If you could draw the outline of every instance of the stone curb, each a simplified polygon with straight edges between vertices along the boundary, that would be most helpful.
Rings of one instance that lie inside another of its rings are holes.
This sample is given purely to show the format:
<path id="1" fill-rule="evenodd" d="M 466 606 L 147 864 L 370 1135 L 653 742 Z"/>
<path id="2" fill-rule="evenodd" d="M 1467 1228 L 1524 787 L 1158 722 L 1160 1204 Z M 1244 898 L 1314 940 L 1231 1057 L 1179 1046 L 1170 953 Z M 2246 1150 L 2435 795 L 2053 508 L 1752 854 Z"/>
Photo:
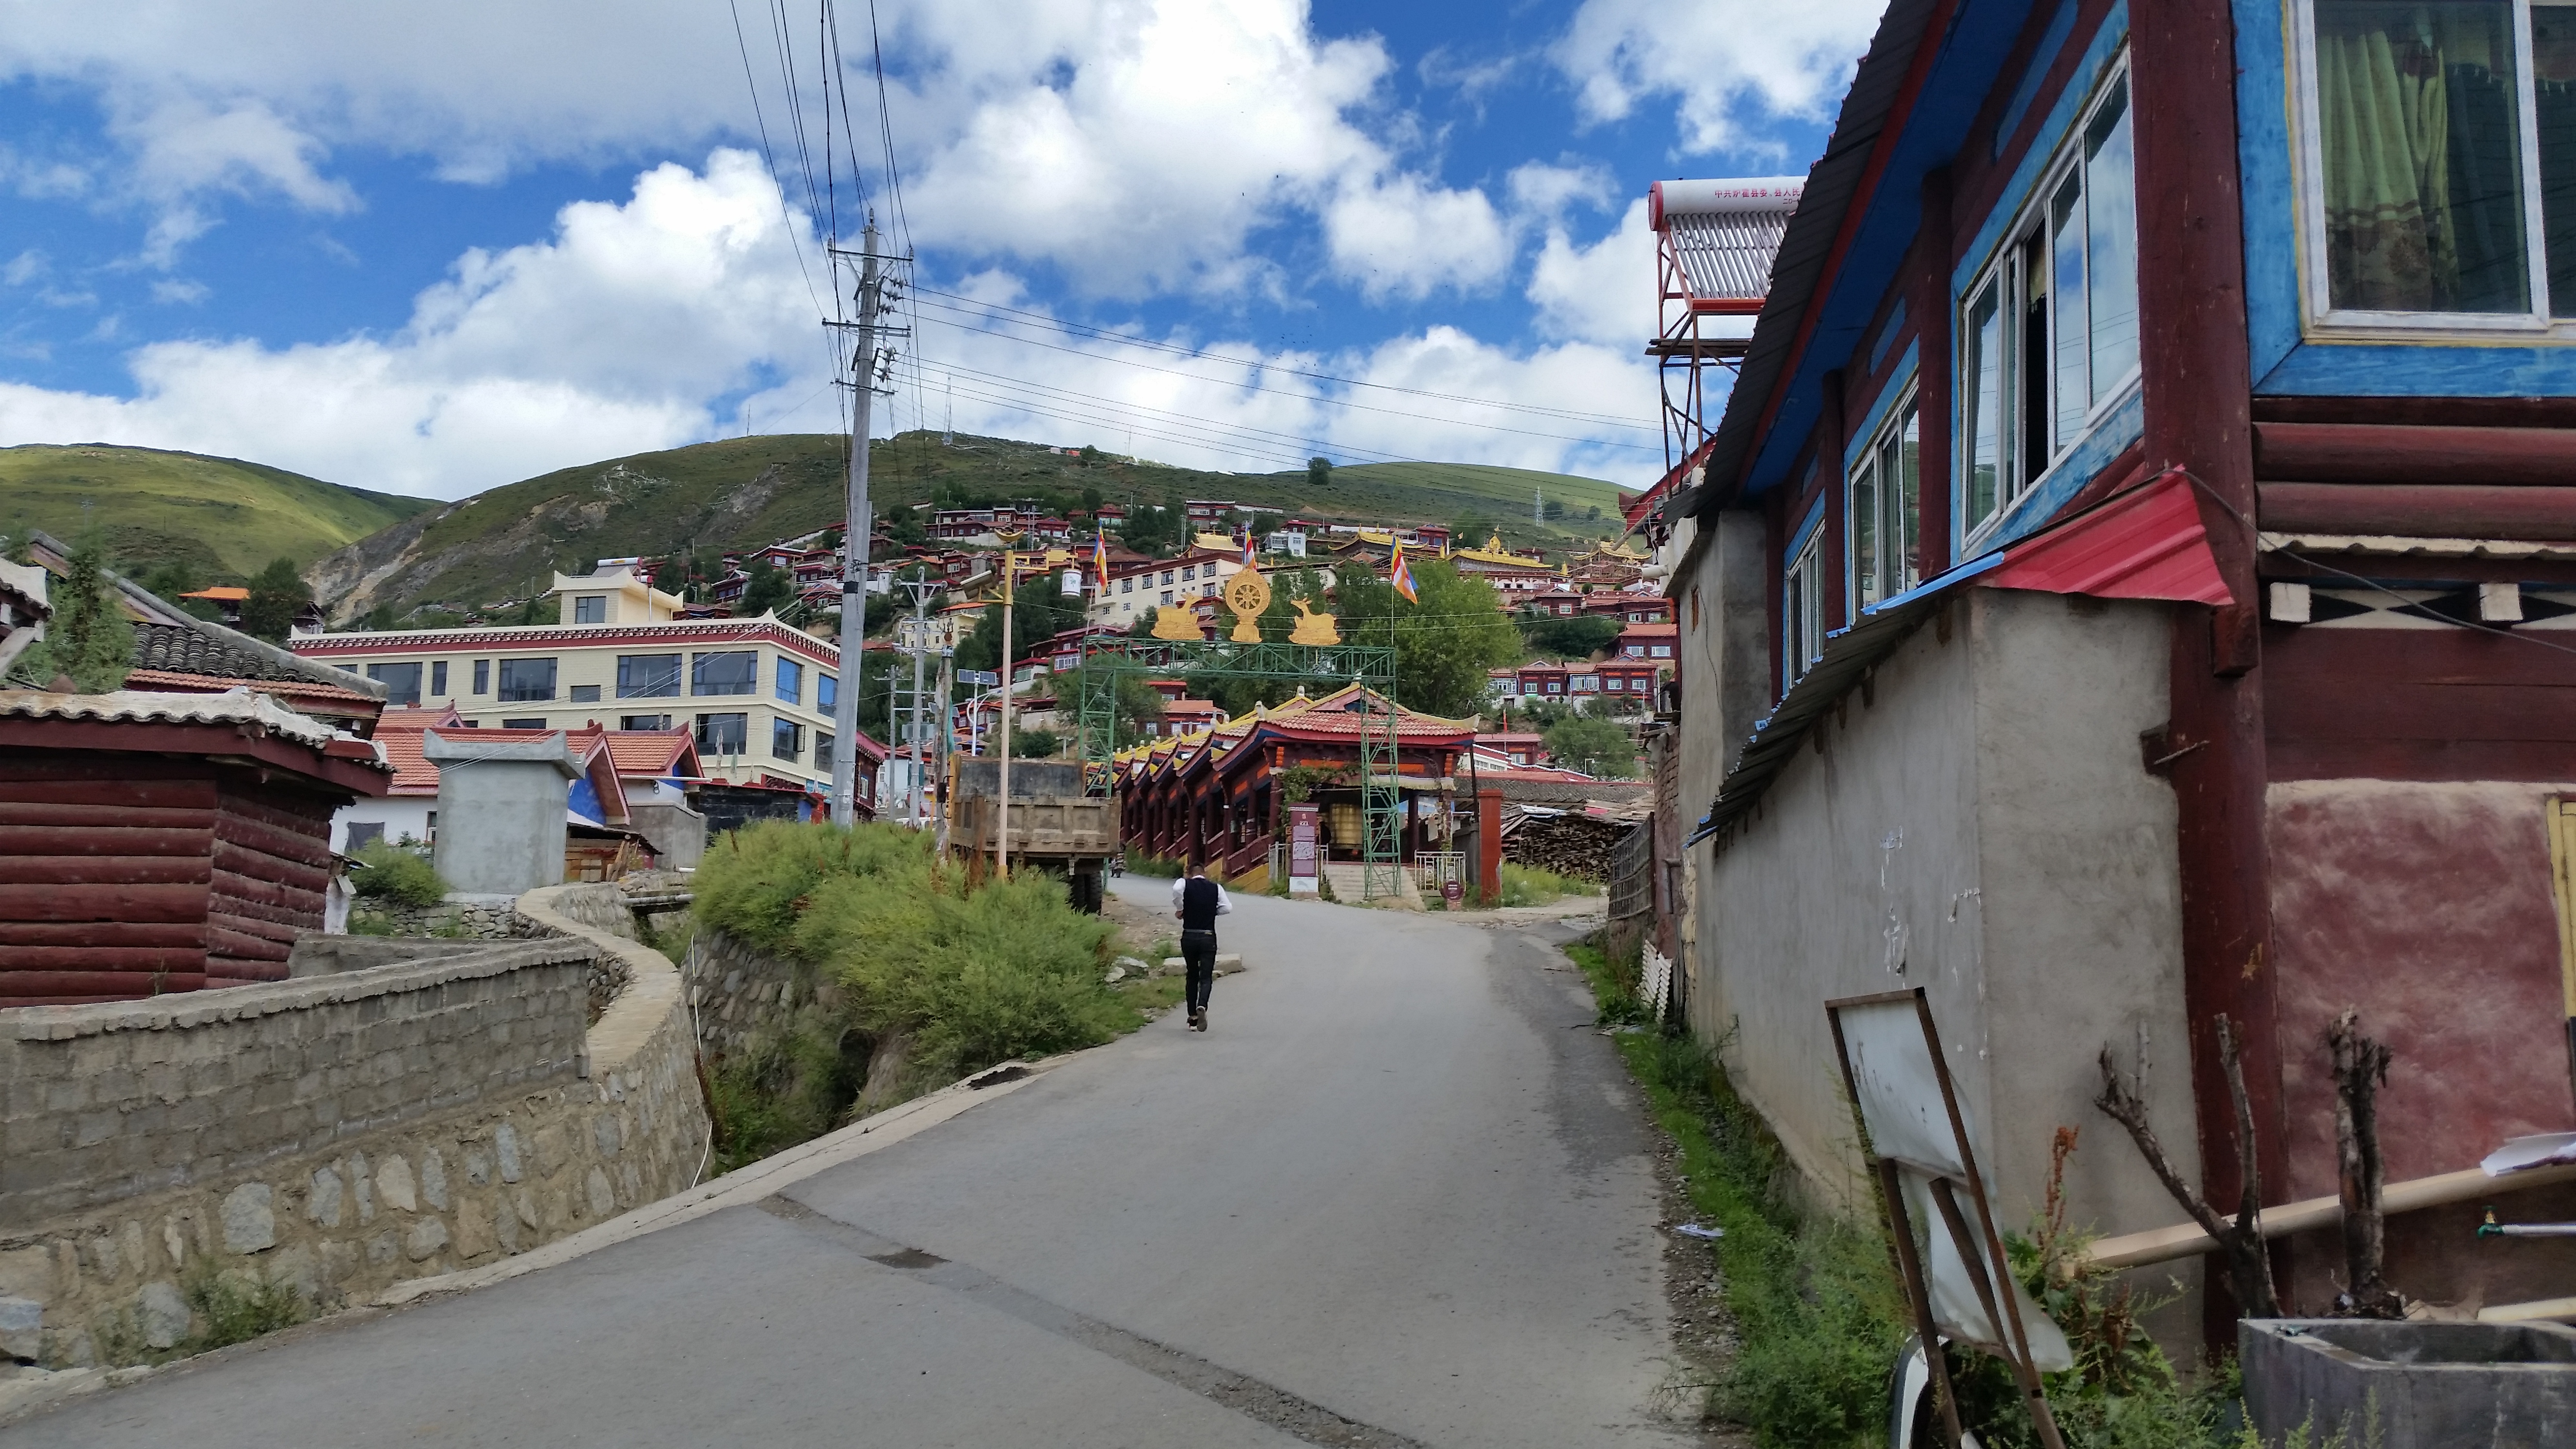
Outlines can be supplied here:
<path id="1" fill-rule="evenodd" d="M 880 1150 L 1018 1088 L 1068 1059 L 1069 1054 L 1034 1063 L 1006 1062 L 684 1192 L 664 1198 L 554 1242 L 495 1263 L 440 1276 L 411 1279 L 390 1286 L 370 1302 L 392 1308 L 430 1297 L 470 1291 L 569 1261 L 646 1234 L 760 1200 L 832 1168 Z"/>

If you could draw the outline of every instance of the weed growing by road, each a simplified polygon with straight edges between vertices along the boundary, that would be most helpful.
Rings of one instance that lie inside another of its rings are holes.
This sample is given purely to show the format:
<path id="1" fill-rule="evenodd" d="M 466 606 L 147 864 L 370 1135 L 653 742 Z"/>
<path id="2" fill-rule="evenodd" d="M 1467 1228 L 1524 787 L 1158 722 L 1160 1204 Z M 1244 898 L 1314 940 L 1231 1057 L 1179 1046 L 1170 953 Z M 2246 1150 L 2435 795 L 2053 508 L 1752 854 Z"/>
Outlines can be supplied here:
<path id="1" fill-rule="evenodd" d="M 310 1315 L 301 1290 L 290 1282 L 261 1280 L 245 1272 L 201 1272 L 186 1283 L 182 1292 L 196 1315 L 196 1331 L 185 1347 L 185 1352 L 201 1352 L 245 1341 L 300 1323 Z"/>
<path id="2" fill-rule="evenodd" d="M 1688 1033 L 1638 1031 L 1615 1038 L 1658 1123 L 1679 1145 L 1684 1188 L 1700 1220 L 1724 1232 L 1711 1245 L 1739 1331 L 1740 1349 L 1709 1395 L 1709 1413 L 1750 1428 L 1764 1449 L 1885 1444 L 1888 1381 L 1911 1322 L 1872 1201 L 1859 1222 L 1807 1207 L 1789 1194 L 1786 1156 L 1754 1110 L 1735 1093 L 1716 1055 Z M 2152 1305 L 2132 1301 L 2111 1272 L 2088 1266 L 2085 1235 L 2066 1226 L 2062 1197 L 2055 1195 L 2030 1235 L 2005 1235 L 2015 1274 L 2069 1334 L 2078 1366 L 2045 1379 L 2049 1402 L 2070 1449 L 2354 1449 L 2345 1432 L 2298 1431 L 2285 1446 L 2266 1446 L 2243 1422 L 2232 1361 L 2188 1389 L 2135 1320 Z M 2024 1449 L 2036 1440 L 2004 1365 L 1992 1357 L 1954 1348 L 1948 1354 L 1967 1424 L 1988 1447 Z M 1636 1018 L 1632 975 L 1589 944 L 1566 948 L 1593 984 L 1604 1024 Z"/>
<path id="3" fill-rule="evenodd" d="M 362 868 L 351 875 L 351 892 L 360 898 L 420 908 L 439 905 L 449 888 L 430 863 L 414 851 L 379 839 L 362 846 L 354 855 Z"/>
<path id="4" fill-rule="evenodd" d="M 1500 889 L 1499 904 L 1503 906 L 1529 906 L 1546 904 L 1564 897 L 1596 895 L 1602 890 L 1597 884 L 1571 878 L 1537 867 L 1506 861 L 1499 863 Z"/>

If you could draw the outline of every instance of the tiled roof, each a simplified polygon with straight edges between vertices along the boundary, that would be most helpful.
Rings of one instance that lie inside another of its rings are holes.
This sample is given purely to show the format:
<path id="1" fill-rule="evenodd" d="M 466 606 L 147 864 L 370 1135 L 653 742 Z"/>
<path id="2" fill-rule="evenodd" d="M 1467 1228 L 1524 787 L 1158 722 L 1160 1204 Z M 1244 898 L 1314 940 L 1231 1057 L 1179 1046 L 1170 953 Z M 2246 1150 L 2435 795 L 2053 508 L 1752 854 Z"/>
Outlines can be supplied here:
<path id="1" fill-rule="evenodd" d="M 681 759 L 693 753 L 692 735 L 686 728 L 666 731 L 609 731 L 607 737 L 613 763 L 619 776 L 664 776 L 670 774 Z"/>
<path id="2" fill-rule="evenodd" d="M 380 729 L 374 739 L 395 773 L 389 795 L 437 795 L 439 780 L 438 767 L 425 759 L 422 752 L 424 732 L 416 729 Z"/>
<path id="3" fill-rule="evenodd" d="M 228 675 L 210 675 L 160 669 L 138 668 L 130 670 L 126 682 L 129 687 L 145 688 L 157 687 L 175 692 L 220 693 L 233 688 L 247 687 L 272 696 L 285 696 L 302 703 L 334 701 L 351 704 L 376 705 L 375 697 L 351 688 L 296 679 L 245 679 Z"/>
<path id="4" fill-rule="evenodd" d="M 339 733 L 329 726 L 280 705 L 265 695 L 246 688 L 219 693 L 182 693 L 123 691 L 88 695 L 0 689 L 0 717 L 39 718 L 99 722 L 250 725 L 317 750 L 328 750 Z M 363 748 L 364 741 L 348 741 Z"/>
<path id="5" fill-rule="evenodd" d="M 134 668 L 248 680 L 285 680 L 351 689 L 357 682 L 345 671 L 294 661 L 291 656 L 245 647 L 255 642 L 243 636 L 223 637 L 232 631 L 214 632 L 218 626 L 194 628 L 178 624 L 143 622 L 135 624 Z"/>

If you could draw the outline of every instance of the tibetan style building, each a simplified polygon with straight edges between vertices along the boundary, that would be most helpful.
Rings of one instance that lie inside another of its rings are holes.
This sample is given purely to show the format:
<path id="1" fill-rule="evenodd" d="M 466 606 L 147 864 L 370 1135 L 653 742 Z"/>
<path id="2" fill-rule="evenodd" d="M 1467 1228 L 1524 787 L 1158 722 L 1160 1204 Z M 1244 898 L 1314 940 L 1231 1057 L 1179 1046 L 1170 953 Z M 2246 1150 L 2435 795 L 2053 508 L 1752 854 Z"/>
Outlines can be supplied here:
<path id="1" fill-rule="evenodd" d="M 1236 881 L 1267 871 L 1270 847 L 1286 817 L 1279 776 L 1289 770 L 1314 771 L 1311 800 L 1320 805 L 1328 860 L 1359 859 L 1362 839 L 1359 771 L 1364 710 L 1375 708 L 1383 732 L 1387 710 L 1395 710 L 1399 791 L 1405 803 L 1400 855 L 1408 862 L 1422 849 L 1445 849 L 1453 771 L 1475 737 L 1471 724 L 1405 710 L 1354 685 L 1318 699 L 1298 698 L 1203 732 L 1156 741 L 1120 753 L 1115 760 L 1116 789 L 1121 803 L 1122 837 L 1131 848 L 1203 865 Z"/>

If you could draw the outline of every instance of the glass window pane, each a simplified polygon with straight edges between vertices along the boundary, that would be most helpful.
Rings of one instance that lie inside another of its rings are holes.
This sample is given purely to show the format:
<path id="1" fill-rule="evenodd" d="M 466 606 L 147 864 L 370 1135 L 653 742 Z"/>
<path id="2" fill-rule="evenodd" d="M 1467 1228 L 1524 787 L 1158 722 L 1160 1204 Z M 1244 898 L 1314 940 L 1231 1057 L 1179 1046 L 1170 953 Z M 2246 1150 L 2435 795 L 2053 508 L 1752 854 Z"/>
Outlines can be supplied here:
<path id="1" fill-rule="evenodd" d="M 418 662 L 373 664 L 367 666 L 367 677 L 386 685 L 388 691 L 386 704 L 391 707 L 414 707 L 420 703 L 422 667 Z"/>
<path id="2" fill-rule="evenodd" d="M 1969 442 L 1969 466 L 1966 479 L 1963 521 L 1971 529 L 1992 516 L 1999 502 L 2004 430 L 2003 419 L 2002 329 L 1998 286 L 1991 281 L 1969 306 L 1967 332 L 1968 345 L 1964 371 L 1970 382 L 1965 434 Z"/>
<path id="3" fill-rule="evenodd" d="M 697 695 L 748 695 L 756 692 L 758 651 L 743 650 L 701 653 L 694 655 L 692 661 L 692 694 Z"/>
<path id="4" fill-rule="evenodd" d="M 2069 174 L 2050 205 L 2050 292 L 2053 302 L 2051 335 L 2054 415 L 2051 442 L 2054 449 L 2069 446 L 2080 433 L 2093 396 L 2087 380 L 2090 330 L 2086 306 L 2084 215 L 2081 178 Z"/>
<path id="5" fill-rule="evenodd" d="M 1870 607 L 1880 599 L 1879 521 L 1881 510 L 1873 460 L 1866 452 L 1853 476 L 1847 510 L 1856 610 Z"/>
<path id="6" fill-rule="evenodd" d="M 502 702 L 522 702 L 552 700 L 556 693 L 556 660 L 552 658 L 499 660 L 498 700 Z"/>
<path id="7" fill-rule="evenodd" d="M 743 713 L 699 714 L 696 721 L 696 743 L 701 754 L 738 755 L 747 753 L 748 715 Z"/>
<path id="8" fill-rule="evenodd" d="M 2091 370 L 2090 401 L 2099 402 L 2118 386 L 2138 361 L 2138 261 L 2134 151 L 2125 80 L 2088 128 L 2085 168 L 2085 199 Z"/>
<path id="9" fill-rule="evenodd" d="M 830 714 L 836 711 L 837 680 L 833 675 L 817 673 L 816 709 L 820 712 Z"/>
<path id="10" fill-rule="evenodd" d="M 801 703 L 803 668 L 800 663 L 781 656 L 775 663 L 775 694 L 778 699 L 792 703 Z"/>
<path id="11" fill-rule="evenodd" d="M 677 654 L 619 656 L 616 687 L 618 698 L 649 698 L 674 697 L 680 695 L 681 656 Z"/>
<path id="12" fill-rule="evenodd" d="M 1918 581 L 1921 544 L 1920 509 L 1920 458 L 1919 415 L 1914 405 L 1907 406 L 1899 437 L 1898 465 L 1892 490 L 1896 499 L 1897 525 L 1889 530 L 1890 545 L 1896 549 L 1898 590 L 1912 588 Z"/>
<path id="13" fill-rule="evenodd" d="M 2576 5 L 2534 5 L 2531 10 L 2535 74 L 2535 108 L 2539 142 L 2538 171 L 2543 213 L 2544 248 L 2552 314 L 2562 317 L 2576 316 Z"/>
<path id="14" fill-rule="evenodd" d="M 2379 310 L 2513 313 L 2529 311 L 2512 0 L 2315 0 L 2319 111 L 2329 300 L 2335 307 Z"/>

